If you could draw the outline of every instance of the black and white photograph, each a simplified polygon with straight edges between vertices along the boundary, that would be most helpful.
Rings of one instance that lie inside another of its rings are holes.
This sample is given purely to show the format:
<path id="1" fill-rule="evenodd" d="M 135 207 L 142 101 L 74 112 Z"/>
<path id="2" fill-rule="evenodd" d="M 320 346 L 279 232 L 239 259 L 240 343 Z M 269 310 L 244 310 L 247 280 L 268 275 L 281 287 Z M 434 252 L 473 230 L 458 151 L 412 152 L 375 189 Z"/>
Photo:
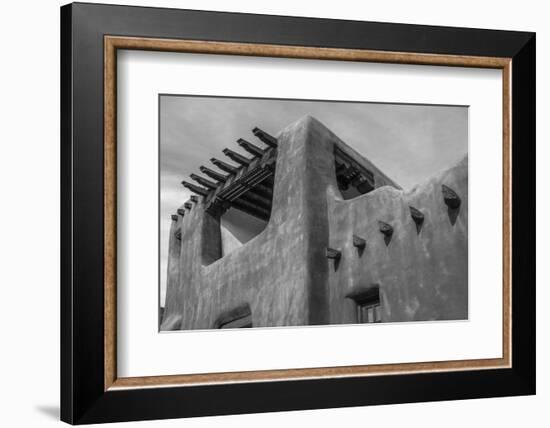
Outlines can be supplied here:
<path id="1" fill-rule="evenodd" d="M 355 102 L 324 100 L 275 99 L 159 94 L 159 324 L 161 332 L 184 330 L 463 320 L 468 320 L 468 106 Z"/>

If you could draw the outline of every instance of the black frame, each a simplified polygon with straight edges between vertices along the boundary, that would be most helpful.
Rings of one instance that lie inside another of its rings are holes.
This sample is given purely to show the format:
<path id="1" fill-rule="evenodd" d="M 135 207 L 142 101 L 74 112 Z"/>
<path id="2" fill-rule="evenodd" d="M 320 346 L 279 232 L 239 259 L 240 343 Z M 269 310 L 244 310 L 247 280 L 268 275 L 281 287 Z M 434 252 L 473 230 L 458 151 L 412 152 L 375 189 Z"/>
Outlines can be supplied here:
<path id="1" fill-rule="evenodd" d="M 337 407 L 535 394 L 535 33 L 258 15 L 76 3 L 61 7 L 61 420 L 76 424 Z M 512 208 L 512 339 L 512 368 L 366 377 L 321 379 L 104 391 L 103 194 L 103 39 L 104 35 L 114 35 L 363 49 L 421 53 L 506 57 L 512 58 Z"/>

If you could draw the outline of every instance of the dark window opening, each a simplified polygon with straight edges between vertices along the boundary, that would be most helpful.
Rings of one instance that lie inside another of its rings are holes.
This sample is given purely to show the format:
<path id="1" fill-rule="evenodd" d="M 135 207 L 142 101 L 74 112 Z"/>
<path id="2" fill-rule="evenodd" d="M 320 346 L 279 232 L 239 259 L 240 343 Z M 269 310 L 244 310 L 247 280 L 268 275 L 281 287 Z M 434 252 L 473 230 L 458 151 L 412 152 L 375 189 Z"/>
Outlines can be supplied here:
<path id="1" fill-rule="evenodd" d="M 374 285 L 370 287 L 361 287 L 354 290 L 345 297 L 353 299 L 356 306 L 356 321 L 359 323 L 381 323 L 381 308 L 379 292 L 379 285 Z"/>
<path id="2" fill-rule="evenodd" d="M 380 305 L 379 301 L 361 304 L 357 304 L 357 323 L 376 323 L 381 322 Z"/>
<path id="3" fill-rule="evenodd" d="M 336 146 L 334 150 L 336 179 L 338 187 L 344 199 L 351 199 L 374 190 L 375 186 L 375 179 L 373 173 Z"/>

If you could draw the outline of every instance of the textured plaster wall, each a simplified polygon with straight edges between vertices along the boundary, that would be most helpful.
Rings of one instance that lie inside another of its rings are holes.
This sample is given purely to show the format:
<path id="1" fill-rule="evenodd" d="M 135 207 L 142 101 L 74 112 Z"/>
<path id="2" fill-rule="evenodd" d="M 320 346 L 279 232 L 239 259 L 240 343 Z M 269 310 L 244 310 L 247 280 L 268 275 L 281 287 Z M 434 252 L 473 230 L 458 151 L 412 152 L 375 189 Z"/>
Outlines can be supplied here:
<path id="1" fill-rule="evenodd" d="M 468 161 L 466 156 L 457 164 L 429 179 L 409 191 L 404 191 L 390 185 L 384 185 L 369 193 L 350 200 L 343 200 L 337 187 L 331 155 L 334 144 L 343 144 L 338 138 L 322 125 L 316 124 L 316 138 L 318 169 L 325 172 L 320 177 L 318 199 L 326 198 L 329 236 L 327 246 L 343 251 L 340 261 L 329 260 L 329 293 L 330 323 L 352 323 L 357 321 L 354 301 L 346 296 L 351 292 L 378 284 L 380 290 L 381 314 L 382 322 L 402 321 L 466 319 L 468 314 Z M 450 212 L 442 197 L 442 185 L 448 186 L 458 194 L 462 201 L 458 210 Z M 409 205 L 424 213 L 424 221 L 419 233 L 411 216 Z M 394 231 L 390 241 L 379 230 L 379 220 L 390 224 Z M 366 246 L 362 251 L 353 245 L 353 234 L 366 240 Z"/>
<path id="2" fill-rule="evenodd" d="M 310 272 L 307 263 L 310 235 L 306 232 L 312 206 L 307 206 L 310 198 L 306 189 L 309 182 L 306 176 L 307 150 L 306 140 L 309 128 L 306 122 L 302 121 L 289 126 L 278 135 L 279 144 L 271 218 L 265 230 L 240 248 L 206 266 L 200 263 L 203 249 L 215 246 L 212 241 L 205 240 L 207 236 L 215 241 L 220 232 L 216 220 L 206 213 L 201 202 L 188 211 L 183 219 L 179 276 L 177 280 L 168 278 L 169 284 L 178 284 L 167 289 L 165 316 L 161 326 L 161 330 L 212 328 L 219 316 L 246 303 L 251 307 L 253 326 L 305 325 L 309 323 L 310 314 L 320 311 L 309 311 Z"/>
<path id="3" fill-rule="evenodd" d="M 279 144 L 271 218 L 265 230 L 241 247 L 222 258 L 219 220 L 206 213 L 201 201 L 179 219 L 183 231 L 180 254 L 171 245 L 166 306 L 161 330 L 213 328 L 218 318 L 240 306 L 250 305 L 253 326 L 281 326 L 356 322 L 355 302 L 345 296 L 352 291 L 378 283 L 382 308 L 382 321 L 401 321 L 467 318 L 467 273 L 468 263 L 467 240 L 467 158 L 408 192 L 402 190 L 366 159 L 356 153 L 313 117 L 305 117 L 278 134 Z M 335 144 L 375 173 L 376 190 L 351 200 L 343 200 L 337 187 L 333 155 Z M 441 184 L 449 186 L 460 196 L 462 203 L 453 224 L 441 192 Z M 409 212 L 409 204 L 422 211 L 426 218 L 419 234 Z M 380 219 L 395 228 L 391 241 L 386 243 L 378 225 Z M 337 262 L 326 258 L 326 247 L 342 250 L 342 258 Z M 353 246 L 352 234 L 362 237 L 368 243 L 362 252 Z M 179 269 L 173 268 L 172 257 L 179 257 Z"/>
<path id="4" fill-rule="evenodd" d="M 342 249 L 342 257 L 336 269 L 334 265 L 330 271 L 330 302 L 332 323 L 355 322 L 354 301 L 345 297 L 350 291 L 379 284 L 382 322 L 395 321 L 466 319 L 468 315 L 468 235 L 467 224 L 468 208 L 467 157 L 454 167 L 437 175 L 409 192 L 404 192 L 391 187 L 382 187 L 348 202 L 332 196 L 336 193 L 332 186 L 328 191 L 330 226 L 330 246 Z M 462 201 L 459 212 L 450 215 L 442 198 L 441 184 L 447 185 L 458 193 Z M 410 213 L 409 205 L 418 209 L 426 216 L 419 234 Z M 388 244 L 379 229 L 378 220 L 389 223 L 395 230 Z M 352 245 L 352 234 L 360 235 L 367 243 L 363 252 Z"/>

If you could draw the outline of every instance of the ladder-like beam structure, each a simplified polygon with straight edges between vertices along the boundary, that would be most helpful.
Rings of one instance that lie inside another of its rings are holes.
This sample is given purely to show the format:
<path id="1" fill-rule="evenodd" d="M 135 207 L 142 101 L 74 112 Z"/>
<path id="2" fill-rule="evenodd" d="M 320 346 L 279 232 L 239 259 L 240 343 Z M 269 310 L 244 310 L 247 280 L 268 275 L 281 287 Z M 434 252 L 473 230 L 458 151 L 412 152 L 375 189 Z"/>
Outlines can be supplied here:
<path id="1" fill-rule="evenodd" d="M 197 183 L 198 185 L 183 180 L 183 185 L 197 195 L 203 196 L 206 211 L 213 215 L 218 216 L 231 207 L 238 209 L 256 217 L 266 220 L 270 217 L 273 195 L 273 181 L 275 166 L 277 144 L 277 139 L 259 128 L 254 128 L 252 133 L 268 147 L 263 148 L 242 138 L 237 139 L 237 144 L 253 157 L 250 158 L 228 148 L 223 149 L 223 154 L 239 165 L 233 165 L 213 157 L 210 160 L 222 173 L 204 166 L 200 166 L 199 171 L 209 178 L 194 173 L 190 174 L 190 179 Z"/>

